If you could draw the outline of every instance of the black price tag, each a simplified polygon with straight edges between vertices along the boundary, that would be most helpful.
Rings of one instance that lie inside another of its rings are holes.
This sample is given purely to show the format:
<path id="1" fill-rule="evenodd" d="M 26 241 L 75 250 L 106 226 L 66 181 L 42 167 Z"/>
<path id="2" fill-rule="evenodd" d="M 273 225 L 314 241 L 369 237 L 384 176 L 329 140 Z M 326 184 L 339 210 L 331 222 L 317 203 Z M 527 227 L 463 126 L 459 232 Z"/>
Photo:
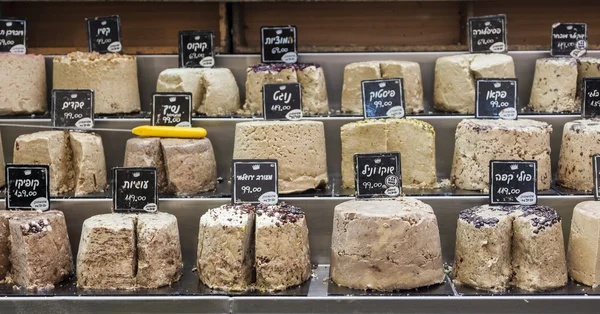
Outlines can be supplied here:
<path id="1" fill-rule="evenodd" d="M 480 78 L 476 80 L 476 108 L 475 117 L 478 118 L 512 120 L 517 119 L 517 94 L 517 79 L 498 79 Z"/>
<path id="2" fill-rule="evenodd" d="M 191 109 L 192 107 L 192 93 L 153 93 L 153 99 L 152 126 L 168 126 L 191 127 L 192 117 Z"/>
<path id="3" fill-rule="evenodd" d="M 7 185 L 6 209 L 29 209 L 43 211 L 50 209 L 50 194 L 49 165 L 35 165 L 13 164 L 9 164 L 5 166 L 5 174 Z"/>
<path id="4" fill-rule="evenodd" d="M 0 53 L 26 54 L 26 50 L 27 46 L 26 41 L 27 37 L 26 28 L 26 20 L 22 19 L 6 18 L 0 18 Z"/>
<path id="5" fill-rule="evenodd" d="M 214 31 L 179 31 L 179 67 L 186 68 L 211 68 L 215 66 L 214 51 Z"/>
<path id="6" fill-rule="evenodd" d="M 363 113 L 365 119 L 372 118 L 391 118 L 389 117 L 402 118 L 405 116 L 405 107 L 403 89 L 403 78 L 395 78 L 393 79 L 367 80 L 362 81 L 362 91 Z"/>
<path id="7" fill-rule="evenodd" d="M 537 161 L 521 161 L 509 160 L 505 161 L 493 160 L 490 163 L 490 193 L 490 205 L 535 205 L 537 202 Z"/>
<path id="8" fill-rule="evenodd" d="M 587 42 L 588 38 L 587 33 L 587 24 L 583 23 L 556 23 L 552 25 L 551 42 L 551 56 L 570 56 L 576 58 L 583 56 L 587 50 Z"/>
<path id="9" fill-rule="evenodd" d="M 469 44 L 470 53 L 500 53 L 507 52 L 507 48 L 506 15 L 503 14 L 499 15 L 494 15 L 468 18 Z"/>
<path id="10" fill-rule="evenodd" d="M 583 78 L 582 105 L 582 118 L 592 118 L 600 116 L 600 77 L 587 77 Z"/>
<path id="11" fill-rule="evenodd" d="M 401 195 L 402 186 L 401 165 L 400 153 L 396 152 L 390 152 L 386 153 L 354 154 L 355 180 L 355 194 L 357 198 L 384 197 L 397 197 Z"/>
<path id="12" fill-rule="evenodd" d="M 54 89 L 52 92 L 52 116 L 53 126 L 58 127 L 73 127 L 82 129 L 93 128 L 94 126 L 94 91 L 89 89 L 85 90 L 74 90 Z"/>
<path id="13" fill-rule="evenodd" d="M 594 175 L 593 173 L 594 185 L 594 197 L 596 201 L 600 200 L 600 186 L 599 182 L 600 172 L 599 174 L 600 168 L 600 155 L 597 154 L 592 156 L 592 161 L 593 169 Z"/>
<path id="14" fill-rule="evenodd" d="M 301 88 L 299 83 L 286 83 L 282 84 L 265 84 L 263 87 L 263 112 L 265 120 L 281 120 L 285 119 L 290 120 L 297 120 L 301 119 L 303 115 L 301 101 Z"/>
<path id="15" fill-rule="evenodd" d="M 295 26 L 279 26 L 277 27 L 261 27 L 261 61 L 264 63 L 296 63 L 298 58 L 297 49 L 297 30 Z"/>
<path id="16" fill-rule="evenodd" d="M 106 17 L 86 18 L 89 52 L 107 53 L 121 53 L 122 51 L 121 25 L 119 16 L 110 16 Z"/>
<path id="17" fill-rule="evenodd" d="M 232 162 L 232 203 L 251 203 L 276 204 L 278 201 L 278 165 L 277 160 L 264 159 L 264 160 L 234 160 Z"/>
<path id="18" fill-rule="evenodd" d="M 113 203 L 113 210 L 116 212 L 154 212 L 158 211 L 157 170 L 153 167 L 116 167 L 112 169 L 113 173 L 112 189 Z"/>

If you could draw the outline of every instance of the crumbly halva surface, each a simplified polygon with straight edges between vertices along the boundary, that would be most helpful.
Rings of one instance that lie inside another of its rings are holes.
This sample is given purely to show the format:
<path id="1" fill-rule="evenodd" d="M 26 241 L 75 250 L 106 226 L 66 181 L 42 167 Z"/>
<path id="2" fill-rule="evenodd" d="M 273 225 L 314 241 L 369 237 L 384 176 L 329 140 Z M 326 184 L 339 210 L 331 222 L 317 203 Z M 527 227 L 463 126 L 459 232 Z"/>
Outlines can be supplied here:
<path id="1" fill-rule="evenodd" d="M 278 63 L 274 64 L 258 64 L 247 68 L 246 83 L 245 82 L 246 98 L 243 109 L 250 114 L 262 114 L 263 104 L 263 100 L 262 89 L 265 84 L 278 83 L 300 83 L 302 96 L 301 94 L 303 113 L 309 115 L 321 115 L 329 113 L 329 108 L 325 77 L 322 66 L 315 64 L 285 64 Z"/>
<path id="2" fill-rule="evenodd" d="M 20 115 L 38 113 L 43 113 L 47 111 L 47 95 L 45 59 L 42 55 L 37 55 L 27 54 L 25 55 L 4 53 L 0 55 L 0 115 Z"/>
<path id="3" fill-rule="evenodd" d="M 478 190 L 482 191 L 488 189 L 489 181 L 489 160 L 537 160 L 538 166 L 537 170 L 538 178 L 537 184 L 538 190 L 546 190 L 550 188 L 551 178 L 550 137 L 552 130 L 552 126 L 544 122 L 526 119 L 507 120 L 464 119 L 458 124 L 455 135 L 455 145 L 451 177 L 451 181 L 457 188 L 467 190 Z"/>
<path id="4" fill-rule="evenodd" d="M 496 206 L 482 205 L 461 211 L 458 221 L 456 235 L 455 258 L 453 270 L 453 281 L 458 284 L 464 284 L 475 288 L 494 291 L 502 291 L 513 286 L 526 290 L 533 291 L 554 289 L 565 285 L 567 281 L 567 272 L 561 218 L 553 208 L 538 205 L 528 206 Z"/>
<path id="5" fill-rule="evenodd" d="M 172 214 L 158 212 L 145 214 L 106 214 L 93 216 L 85 220 L 83 225 L 77 259 L 77 285 L 82 288 L 97 289 L 120 289 L 153 288 L 169 285 L 179 280 L 182 274 L 182 259 L 177 220 Z"/>
<path id="6" fill-rule="evenodd" d="M 569 276 L 574 280 L 589 286 L 596 287 L 600 285 L 600 203 L 595 201 L 585 201 L 576 205 L 573 211 L 573 216 L 571 222 L 570 234 L 568 244 L 567 256 Z"/>
<path id="7" fill-rule="evenodd" d="M 286 194 L 305 191 L 326 186 L 328 179 L 324 127 L 323 122 L 302 120 L 303 121 L 258 121 L 237 123 L 236 126 L 233 159 L 278 159 L 278 175 L 279 193 Z"/>
<path id="8" fill-rule="evenodd" d="M 192 93 L 192 105 L 195 112 L 209 116 L 223 116 L 237 113 L 241 108 L 239 92 L 238 86 L 232 73 L 229 69 L 223 68 L 204 69 L 202 68 L 174 68 L 162 71 L 159 75 L 156 88 L 157 92 L 187 92 Z"/>
<path id="9" fill-rule="evenodd" d="M 435 187 L 437 183 L 435 152 L 435 131 L 431 125 L 420 120 L 408 119 L 391 119 L 367 120 L 349 123 L 341 126 L 342 156 L 342 186 L 354 189 L 355 182 L 354 155 L 358 153 L 401 152 L 401 158 L 403 187 Z"/>
<path id="10" fill-rule="evenodd" d="M 463 54 L 459 55 L 441 57 L 436 60 L 434 82 L 434 104 L 437 109 L 446 112 L 471 113 L 475 113 L 475 84 L 477 78 L 516 78 L 514 64 L 512 57 L 502 54 Z"/>
<path id="11" fill-rule="evenodd" d="M 382 291 L 405 290 L 442 283 L 444 276 L 440 238 L 436 216 L 430 206 L 416 199 L 400 198 L 392 200 L 351 200 L 335 206 L 331 250 L 331 277 L 338 285 L 364 290 L 369 289 Z"/>
<path id="12" fill-rule="evenodd" d="M 388 60 L 386 61 L 373 61 L 352 63 L 345 66 L 343 83 L 341 111 L 356 114 L 363 114 L 362 95 L 362 87 L 361 82 L 365 80 L 386 79 L 403 77 L 405 106 L 407 113 L 417 113 L 424 111 L 422 81 L 420 66 L 417 62 Z"/>
<path id="13" fill-rule="evenodd" d="M 576 101 L 578 80 L 578 65 L 576 60 L 572 58 L 544 58 L 537 60 L 530 98 L 529 106 L 532 110 L 540 112 L 567 112 L 580 111 L 580 103 Z"/>
<path id="14" fill-rule="evenodd" d="M 582 119 L 568 122 L 564 125 L 560 152 L 559 156 L 557 176 L 557 183 L 562 186 L 572 189 L 586 191 L 591 191 L 594 187 L 594 179 L 592 161 L 592 156 L 600 153 L 600 120 L 594 119 Z"/>
<path id="15" fill-rule="evenodd" d="M 75 52 L 62 56 L 53 57 L 53 89 L 94 89 L 94 113 L 99 114 L 112 114 L 140 112 L 140 101 L 136 58 L 132 56 L 110 53 L 105 54 L 80 52 Z"/>
<path id="16" fill-rule="evenodd" d="M 21 135 L 14 142 L 13 163 L 20 164 L 33 164 L 50 165 L 50 189 L 51 195 L 63 194 L 75 191 L 76 196 L 105 191 L 107 185 L 106 164 L 102 139 L 99 135 L 92 133 L 69 132 L 63 131 L 43 131 L 34 133 Z"/>

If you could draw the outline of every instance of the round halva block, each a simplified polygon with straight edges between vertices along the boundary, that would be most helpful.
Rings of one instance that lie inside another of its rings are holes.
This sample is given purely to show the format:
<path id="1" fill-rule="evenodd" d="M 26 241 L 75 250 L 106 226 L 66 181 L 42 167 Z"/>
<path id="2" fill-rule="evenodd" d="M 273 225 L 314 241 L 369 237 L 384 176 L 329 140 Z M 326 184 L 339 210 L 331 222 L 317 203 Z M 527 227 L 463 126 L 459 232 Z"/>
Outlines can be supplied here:
<path id="1" fill-rule="evenodd" d="M 99 114 L 111 114 L 140 112 L 140 101 L 136 57 L 110 53 L 105 54 L 77 52 L 73 52 L 65 56 L 56 56 L 53 61 L 53 89 L 94 89 L 94 113 Z"/>
<path id="2" fill-rule="evenodd" d="M 293 286 L 299 285 L 309 279 L 311 275 L 310 253 L 308 233 L 305 214 L 297 207 L 285 204 L 276 205 L 258 205 L 256 215 L 255 248 L 256 288 L 270 291 L 283 290 Z"/>
<path id="3" fill-rule="evenodd" d="M 512 120 L 463 119 L 458 125 L 456 130 L 454 156 L 451 174 L 451 181 L 458 189 L 473 190 L 487 190 L 489 183 L 489 161 L 494 160 L 537 160 L 537 167 L 538 179 L 537 184 L 538 190 L 546 190 L 550 188 L 551 176 L 550 145 L 550 135 L 552 131 L 552 126 L 544 122 L 526 119 Z"/>
<path id="4" fill-rule="evenodd" d="M 36 113 L 42 113 L 47 111 L 47 97 L 46 74 L 45 61 L 43 55 L 36 55 L 4 54 L 0 54 L 0 115 L 16 115 Z"/>
<path id="5" fill-rule="evenodd" d="M 515 74 L 514 63 L 512 57 L 502 54 L 491 54 L 487 55 L 479 54 L 464 54 L 451 56 L 441 57 L 436 60 L 434 80 L 434 105 L 439 110 L 448 112 L 471 113 L 475 113 L 475 82 L 477 78 L 515 78 Z"/>
<path id="6" fill-rule="evenodd" d="M 344 72 L 343 86 L 341 100 L 341 111 L 346 113 L 359 114 L 363 113 L 362 96 L 362 87 L 361 82 L 364 80 L 372 80 L 381 78 L 381 71 L 379 63 L 375 61 L 368 62 L 358 62 L 345 65 Z"/>
<path id="7" fill-rule="evenodd" d="M 577 60 L 570 58 L 544 58 L 537 60 L 530 98 L 529 106 L 532 110 L 540 112 L 565 112 L 580 111 L 580 104 L 576 102 L 576 94 L 578 70 Z"/>
<path id="8" fill-rule="evenodd" d="M 167 189 L 177 195 L 189 195 L 212 190 L 216 188 L 217 177 L 216 172 L 216 162 L 212 144 L 208 138 L 196 139 L 186 139 L 164 138 L 160 140 L 162 149 L 167 180 L 168 185 Z"/>
<path id="9" fill-rule="evenodd" d="M 576 100 L 576 106 L 581 104 L 581 97 L 583 89 L 583 79 L 587 77 L 594 78 L 600 77 L 600 58 L 583 57 L 576 59 L 577 63 L 578 76 L 577 77 L 577 96 L 578 100 Z"/>
<path id="10" fill-rule="evenodd" d="M 79 196 L 102 191 L 106 188 L 107 182 L 106 164 L 103 144 L 102 139 L 98 134 L 78 132 L 70 132 L 69 135 L 70 146 L 73 154 L 73 160 L 76 184 L 75 185 L 75 196 Z"/>
<path id="11" fill-rule="evenodd" d="M 124 167 L 155 167 L 157 170 L 157 184 L 160 193 L 167 193 L 167 178 L 164 165 L 164 161 L 160 138 L 150 137 L 135 137 L 127 140 L 125 149 L 124 164 L 123 162 Z"/>
<path id="12" fill-rule="evenodd" d="M 574 280 L 589 286 L 596 287 L 600 284 L 600 203 L 596 201 L 585 201 L 576 205 L 573 211 L 567 254 L 569 276 Z"/>
<path id="13" fill-rule="evenodd" d="M 359 289 L 369 289 L 387 291 L 416 288 L 441 283 L 445 277 L 442 262 L 442 256 L 439 232 L 436 218 L 430 206 L 416 199 L 401 198 L 393 200 L 347 201 L 335 207 L 331 249 L 331 277 L 338 285 Z"/>
<path id="14" fill-rule="evenodd" d="M 304 121 L 258 121 L 238 123 L 236 126 L 233 159 L 278 159 L 279 193 L 286 194 L 300 192 L 325 186 L 328 181 L 324 126 L 322 122 L 302 120 Z"/>
<path id="15" fill-rule="evenodd" d="M 354 155 L 358 153 L 401 152 L 401 158 L 403 186 L 408 187 L 435 187 L 437 182 L 435 152 L 435 132 L 431 124 L 415 119 L 382 119 L 378 120 L 367 120 L 349 123 L 341 126 L 342 156 L 342 186 L 354 189 L 355 182 Z"/>
<path id="16" fill-rule="evenodd" d="M 564 126 L 561 147 L 558 164 L 557 179 L 557 183 L 562 186 L 572 189 L 587 191 L 591 191 L 594 187 L 594 179 L 592 161 L 592 157 L 596 154 L 600 154 L 600 120 L 586 120 L 568 121 Z"/>
<path id="17" fill-rule="evenodd" d="M 223 205 L 219 208 L 211 209 L 201 217 L 199 229 L 197 257 L 197 267 L 199 279 L 210 288 L 223 290 L 238 291 L 247 290 L 254 281 L 253 265 L 254 253 L 253 246 L 254 238 L 255 207 L 249 204 L 242 204 L 238 205 Z"/>
<path id="18" fill-rule="evenodd" d="M 554 289 L 565 285 L 567 281 L 566 263 L 561 218 L 553 208 L 538 205 L 528 206 L 493 206 L 484 205 L 468 209 L 461 212 L 458 220 L 456 238 L 455 264 L 453 270 L 453 279 L 455 283 L 462 284 L 485 290 L 500 291 L 512 286 L 525 290 L 533 291 Z"/>

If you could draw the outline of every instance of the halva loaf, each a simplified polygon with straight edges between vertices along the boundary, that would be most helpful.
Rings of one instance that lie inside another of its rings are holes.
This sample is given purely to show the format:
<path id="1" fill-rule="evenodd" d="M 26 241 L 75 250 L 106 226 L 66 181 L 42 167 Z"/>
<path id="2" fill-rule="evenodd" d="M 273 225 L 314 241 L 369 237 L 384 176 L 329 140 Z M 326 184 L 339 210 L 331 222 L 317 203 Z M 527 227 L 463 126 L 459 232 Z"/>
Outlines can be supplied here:
<path id="1" fill-rule="evenodd" d="M 160 193 L 167 193 L 167 179 L 165 170 L 163 153 L 160 141 L 160 138 L 144 137 L 134 137 L 127 140 L 126 144 L 124 162 L 124 167 L 155 167 L 157 170 L 157 185 Z"/>
<path id="2" fill-rule="evenodd" d="M 589 286 L 596 287 L 600 284 L 600 203 L 596 201 L 585 201 L 576 205 L 574 209 L 571 224 L 567 255 L 569 276 L 574 280 Z"/>
<path id="3" fill-rule="evenodd" d="M 592 156 L 596 154 L 600 154 L 600 120 L 589 120 L 585 119 L 568 122 L 564 125 L 561 147 L 558 164 L 557 179 L 557 183 L 562 186 L 572 189 L 587 191 L 592 191 L 594 184 L 592 161 Z"/>
<path id="4" fill-rule="evenodd" d="M 577 93 L 578 65 L 576 60 L 571 58 L 545 58 L 536 60 L 536 65 L 529 104 L 529 106 L 532 110 L 540 112 L 546 112 L 579 111 L 580 104 L 576 100 Z"/>
<path id="5" fill-rule="evenodd" d="M 0 115 L 20 115 L 36 113 L 43 113 L 47 111 L 46 78 L 46 74 L 45 61 L 43 55 L 36 55 L 4 54 L 0 54 Z"/>

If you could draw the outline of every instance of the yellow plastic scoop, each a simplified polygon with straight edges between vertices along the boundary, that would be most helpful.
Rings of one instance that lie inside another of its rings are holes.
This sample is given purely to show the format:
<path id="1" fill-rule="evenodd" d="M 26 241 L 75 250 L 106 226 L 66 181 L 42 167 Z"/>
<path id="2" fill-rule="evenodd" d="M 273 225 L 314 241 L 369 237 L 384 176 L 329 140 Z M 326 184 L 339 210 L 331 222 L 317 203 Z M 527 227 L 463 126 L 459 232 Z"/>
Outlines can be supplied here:
<path id="1" fill-rule="evenodd" d="M 132 129 L 132 133 L 139 136 L 152 137 L 175 138 L 202 138 L 206 137 L 207 133 L 206 129 L 199 127 L 192 127 L 190 128 L 186 127 L 164 126 L 147 126 L 140 126 Z"/>

